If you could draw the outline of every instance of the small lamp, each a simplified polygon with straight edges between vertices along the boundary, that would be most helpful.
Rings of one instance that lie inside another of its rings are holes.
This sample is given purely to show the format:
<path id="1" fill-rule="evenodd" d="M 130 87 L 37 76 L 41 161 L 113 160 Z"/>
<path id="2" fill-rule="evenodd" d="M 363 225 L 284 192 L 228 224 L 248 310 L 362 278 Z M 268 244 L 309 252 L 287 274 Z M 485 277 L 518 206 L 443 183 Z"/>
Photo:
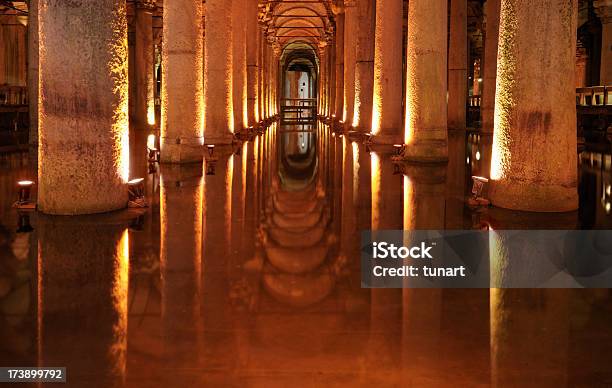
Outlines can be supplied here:
<path id="1" fill-rule="evenodd" d="M 145 193 L 144 178 L 137 178 L 128 182 L 128 190 L 129 198 L 128 207 L 136 207 L 141 208 L 147 206 L 145 198 Z"/>
<path id="2" fill-rule="evenodd" d="M 487 178 L 476 176 L 472 176 L 473 184 L 471 192 L 472 196 L 468 201 L 468 204 L 472 206 L 488 206 L 490 203 L 490 201 L 483 197 L 483 192 L 485 188 L 489 181 Z"/>
<path id="3" fill-rule="evenodd" d="M 17 181 L 18 189 L 18 199 L 13 206 L 18 209 L 31 210 L 35 209 L 36 205 L 35 203 L 31 201 L 31 189 L 35 182 L 28 180 Z"/>
<path id="4" fill-rule="evenodd" d="M 405 144 L 395 144 L 393 145 L 395 152 L 395 156 L 402 156 L 405 150 Z"/>
<path id="5" fill-rule="evenodd" d="M 209 156 L 210 157 L 212 158 L 214 155 L 214 153 L 215 145 L 210 144 L 206 146 L 208 147 L 207 148 Z"/>

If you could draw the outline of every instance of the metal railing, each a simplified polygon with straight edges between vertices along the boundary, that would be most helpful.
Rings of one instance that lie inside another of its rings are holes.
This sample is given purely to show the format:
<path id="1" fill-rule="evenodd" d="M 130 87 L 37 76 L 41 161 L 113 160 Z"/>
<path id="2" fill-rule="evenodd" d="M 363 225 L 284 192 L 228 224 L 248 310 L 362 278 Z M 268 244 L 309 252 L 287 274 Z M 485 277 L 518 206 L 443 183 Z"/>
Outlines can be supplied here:
<path id="1" fill-rule="evenodd" d="M 577 88 L 576 91 L 576 105 L 586 107 L 602 107 L 612 105 L 612 99 L 610 95 L 612 92 L 612 86 L 597 86 L 593 87 Z"/>
<path id="2" fill-rule="evenodd" d="M 19 86 L 0 86 L 0 106 L 11 107 L 20 106 L 24 106 L 28 105 L 28 98 L 27 87 Z"/>
<path id="3" fill-rule="evenodd" d="M 317 103 L 316 99 L 286 98 L 282 100 L 281 111 L 281 123 L 289 125 L 300 125 L 312 123 L 316 121 L 317 113 Z"/>

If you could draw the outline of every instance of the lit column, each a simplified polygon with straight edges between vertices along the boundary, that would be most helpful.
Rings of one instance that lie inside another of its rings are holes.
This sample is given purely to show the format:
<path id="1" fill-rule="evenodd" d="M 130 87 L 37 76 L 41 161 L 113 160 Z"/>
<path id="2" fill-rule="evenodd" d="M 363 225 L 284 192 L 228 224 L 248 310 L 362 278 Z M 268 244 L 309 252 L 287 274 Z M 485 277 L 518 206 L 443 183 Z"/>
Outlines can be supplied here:
<path id="1" fill-rule="evenodd" d="M 29 123 L 29 144 L 35 148 L 38 146 L 38 100 L 39 78 L 39 50 L 38 19 L 38 0 L 30 0 L 28 6 L 28 67 L 27 71 L 28 83 Z"/>
<path id="2" fill-rule="evenodd" d="M 206 5 L 206 19 L 205 70 L 205 144 L 230 144 L 233 138 L 234 126 L 232 84 L 233 63 L 232 46 L 232 0 L 207 0 Z"/>
<path id="3" fill-rule="evenodd" d="M 401 143 L 402 115 L 402 42 L 403 4 L 402 0 L 376 0 L 376 16 L 374 78 L 372 132 L 376 135 L 373 140 L 377 143 L 390 144 Z"/>
<path id="4" fill-rule="evenodd" d="M 372 0 L 358 0 L 356 10 L 357 27 L 356 32 L 355 77 L 355 81 L 354 109 L 352 121 L 352 126 L 362 132 L 370 132 L 372 121 L 372 104 L 374 76 L 374 48 L 375 22 L 375 2 Z M 401 34 L 391 38 L 400 39 Z"/>
<path id="5" fill-rule="evenodd" d="M 259 29 L 258 24 L 258 0 L 247 0 L 246 20 L 247 30 L 247 95 L 248 125 L 254 125 L 259 121 L 258 100 L 259 95 L 258 90 L 259 69 L 258 52 Z"/>
<path id="6" fill-rule="evenodd" d="M 134 70 L 136 91 L 135 96 L 135 122 L 139 127 L 144 128 L 149 125 L 155 125 L 154 90 L 154 55 L 153 38 L 152 13 L 156 6 L 155 1 L 151 0 L 140 0 L 134 4 L 136 8 L 135 27 L 135 49 L 134 58 L 135 72 Z"/>
<path id="7" fill-rule="evenodd" d="M 557 212 L 576 210 L 578 206 L 577 181 L 577 151 L 575 92 L 576 21 L 577 1 L 553 0 L 526 3 L 519 0 L 502 0 L 501 5 L 497 82 L 491 174 L 492 183 L 489 197 L 495 206 L 517 210 Z M 538 39 L 544 35 L 548 39 Z"/>
<path id="8" fill-rule="evenodd" d="M 328 48 L 328 55 L 329 59 L 328 64 L 328 82 L 329 98 L 327 106 L 326 116 L 331 118 L 334 113 L 335 109 L 336 90 L 335 83 L 336 71 L 336 66 L 335 64 L 336 60 L 335 43 L 332 35 L 331 39 L 331 43 Z"/>
<path id="9" fill-rule="evenodd" d="M 352 120 L 354 113 L 355 79 L 355 66 L 356 44 L 355 34 L 357 29 L 356 22 L 356 17 L 357 13 L 354 0 L 345 0 L 344 48 L 344 90 L 343 94 L 344 98 L 344 108 L 342 120 L 348 125 L 352 124 Z"/>
<path id="10" fill-rule="evenodd" d="M 405 141 L 407 145 L 404 157 L 409 160 L 428 162 L 441 162 L 446 161 L 448 156 L 447 115 L 447 106 L 446 102 L 447 90 L 447 0 L 416 0 L 409 3 L 408 22 L 407 70 L 406 117 Z"/>
<path id="11" fill-rule="evenodd" d="M 451 8 L 450 13 L 450 28 L 448 68 L 448 128 L 452 130 L 461 130 L 466 128 L 466 119 L 467 85 L 468 81 L 467 76 L 468 52 L 467 45 L 467 0 L 451 0 L 450 3 Z"/>
<path id="12" fill-rule="evenodd" d="M 203 128 L 203 116 L 202 47 L 203 42 L 202 19 L 202 4 L 200 0 L 179 0 L 166 3 L 163 9 L 163 18 L 162 79 L 161 152 L 161 161 L 171 163 L 182 163 L 202 160 Z"/>
<path id="13" fill-rule="evenodd" d="M 245 23 L 247 16 L 247 0 L 232 0 L 232 34 L 233 56 L 232 64 L 233 66 L 233 101 L 234 127 L 236 132 L 240 131 L 248 126 L 247 107 L 247 74 L 246 41 L 247 23 Z"/>
<path id="14" fill-rule="evenodd" d="M 481 105 L 482 129 L 482 133 L 493 133 L 493 128 L 497 67 L 497 61 L 499 34 L 499 28 L 500 0 L 487 0 L 485 4 L 486 22 L 485 50 L 484 55 L 484 66 L 483 87 Z"/>
<path id="15" fill-rule="evenodd" d="M 327 91 L 326 88 L 327 67 L 326 64 L 327 58 L 326 47 L 319 47 L 319 76 L 318 111 L 319 115 L 324 115 L 325 110 L 326 96 Z"/>
<path id="16" fill-rule="evenodd" d="M 336 72 L 335 79 L 335 86 L 336 92 L 334 113 L 337 119 L 342 119 L 344 101 L 343 97 L 344 89 L 344 23 L 345 17 L 344 12 L 336 14 L 336 29 L 335 52 L 336 59 L 335 64 L 336 65 L 335 72 Z"/>
<path id="17" fill-rule="evenodd" d="M 127 182 L 129 171 L 128 84 L 127 23 L 125 2 L 118 0 L 105 0 L 81 3 L 77 6 L 69 2 L 41 0 L 39 4 L 40 71 L 39 138 L 39 178 L 38 205 L 42 212 L 53 214 L 84 214 L 110 211 L 125 207 L 127 203 Z M 67 78 L 67 58 L 71 64 Z"/>
<path id="18" fill-rule="evenodd" d="M 612 85 L 612 2 L 609 0 L 600 0 L 595 2 L 595 6 L 597 7 L 597 12 L 602 24 L 602 30 L 601 63 L 600 84 L 606 86 Z"/>

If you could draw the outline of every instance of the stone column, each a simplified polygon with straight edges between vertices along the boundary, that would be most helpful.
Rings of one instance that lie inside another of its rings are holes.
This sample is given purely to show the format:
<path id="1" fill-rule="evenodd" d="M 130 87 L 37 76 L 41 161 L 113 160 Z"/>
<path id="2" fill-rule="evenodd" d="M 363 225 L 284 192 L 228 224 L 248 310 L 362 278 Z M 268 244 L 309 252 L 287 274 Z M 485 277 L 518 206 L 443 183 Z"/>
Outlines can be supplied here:
<path id="1" fill-rule="evenodd" d="M 467 80 L 468 49 L 467 51 L 467 0 L 451 0 L 450 21 L 450 30 L 448 68 L 448 128 L 452 130 L 464 130 L 466 126 Z"/>
<path id="2" fill-rule="evenodd" d="M 335 95 L 336 95 L 335 102 L 334 113 L 337 119 L 342 119 L 344 102 L 343 94 L 344 92 L 344 22 L 345 16 L 343 12 L 336 15 L 336 29 L 335 52 L 336 59 L 335 64 L 336 65 L 335 72 L 336 72 L 335 79 L 335 86 L 336 90 Z"/>
<path id="3" fill-rule="evenodd" d="M 156 6 L 154 0 L 140 0 L 135 3 L 136 8 L 135 29 L 135 72 L 134 70 L 136 87 L 135 104 L 135 122 L 140 128 L 155 125 L 154 87 L 154 56 L 153 37 L 152 14 Z"/>
<path id="4" fill-rule="evenodd" d="M 258 22 L 258 0 L 247 0 L 246 20 L 247 36 L 247 95 L 248 125 L 254 125 L 259 121 L 258 100 L 258 78 L 259 73 L 258 48 L 259 31 Z"/>
<path id="5" fill-rule="evenodd" d="M 355 65 L 355 83 L 354 112 L 352 122 L 352 126 L 362 132 L 370 132 L 372 121 L 372 103 L 374 76 L 374 48 L 375 22 L 375 12 L 376 8 L 374 0 L 358 0 L 356 10 L 357 29 L 355 38 L 357 42 L 356 46 Z M 400 40 L 401 34 L 393 37 Z"/>
<path id="6" fill-rule="evenodd" d="M 484 56 L 484 66 L 483 87 L 481 105 L 482 129 L 482 133 L 493 133 L 493 124 L 495 100 L 496 81 L 497 71 L 497 61 L 499 34 L 499 24 L 500 4 L 501 0 L 487 0 L 485 5 L 486 21 L 485 49 Z"/>
<path id="7" fill-rule="evenodd" d="M 202 49 L 203 40 L 202 19 L 202 4 L 200 0 L 178 0 L 164 4 L 163 15 L 162 74 L 162 94 L 161 151 L 161 161 L 171 163 L 181 163 L 198 161 L 202 160 L 203 131 L 203 114 Z M 212 9 L 212 2 L 208 7 Z"/>
<path id="8" fill-rule="evenodd" d="M 374 139 L 375 143 L 389 144 L 402 143 L 401 133 L 402 125 L 402 43 L 403 5 L 402 0 L 376 0 L 376 18 L 373 105 L 372 131 L 375 135 Z"/>
<path id="9" fill-rule="evenodd" d="M 404 156 L 408 160 L 424 162 L 442 162 L 448 159 L 447 108 L 446 100 L 447 92 L 446 76 L 447 72 L 447 0 L 416 0 L 409 3 L 408 22 L 407 71 L 406 116 L 405 142 L 407 146 Z"/>
<path id="10" fill-rule="evenodd" d="M 517 210 L 557 212 L 576 210 L 578 206 L 577 183 L 577 153 L 575 87 L 576 22 L 577 0 L 551 0 L 527 3 L 521 0 L 501 0 L 500 30 L 493 149 L 492 153 L 490 198 L 495 206 Z M 539 40 L 542 35 L 549 38 Z"/>
<path id="11" fill-rule="evenodd" d="M 319 49 L 319 76 L 318 109 L 318 114 L 323 116 L 325 113 L 326 96 L 327 90 L 326 91 L 327 65 L 326 67 L 327 59 L 327 55 L 326 48 L 324 47 Z"/>
<path id="12" fill-rule="evenodd" d="M 348 125 L 352 124 L 354 112 L 355 80 L 355 66 L 356 44 L 355 34 L 357 29 L 356 20 L 357 11 L 355 1 L 353 0 L 345 0 L 345 14 L 344 37 L 344 90 L 343 94 L 344 98 L 344 107 L 342 120 Z"/>
<path id="13" fill-rule="evenodd" d="M 233 63 L 233 99 L 234 121 L 234 130 L 237 132 L 248 126 L 247 107 L 247 78 L 246 43 L 247 24 L 245 21 L 247 17 L 247 0 L 232 0 L 232 34 L 233 56 L 232 65 Z"/>
<path id="14" fill-rule="evenodd" d="M 38 0 L 30 0 L 28 7 L 28 67 L 27 71 L 28 85 L 29 119 L 29 144 L 34 150 L 38 145 L 38 100 L 39 78 L 39 45 L 38 22 Z"/>
<path id="15" fill-rule="evenodd" d="M 40 70 L 39 141 L 38 207 L 44 213 L 71 215 L 104 212 L 124 208 L 127 203 L 127 183 L 129 171 L 128 71 L 126 2 L 117 0 L 77 3 L 40 0 L 39 5 Z M 67 62 L 70 66 L 67 78 Z"/>
<path id="16" fill-rule="evenodd" d="M 601 81 L 600 84 L 606 86 L 612 85 L 612 2 L 609 0 L 599 0 L 595 5 L 597 8 L 597 12 L 602 24 L 602 36 L 601 59 L 600 77 Z"/>
<path id="17" fill-rule="evenodd" d="M 232 58 L 232 0 L 208 0 L 206 4 L 206 21 L 205 68 L 205 144 L 230 144 L 233 138 L 234 126 L 232 86 L 233 63 Z"/>

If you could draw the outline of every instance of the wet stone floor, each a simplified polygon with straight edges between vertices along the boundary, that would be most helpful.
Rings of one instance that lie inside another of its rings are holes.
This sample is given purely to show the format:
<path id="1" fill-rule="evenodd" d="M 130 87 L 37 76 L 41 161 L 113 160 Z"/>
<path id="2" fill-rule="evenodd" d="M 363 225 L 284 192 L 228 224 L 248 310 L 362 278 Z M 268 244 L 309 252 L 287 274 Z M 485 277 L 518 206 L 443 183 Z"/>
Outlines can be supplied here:
<path id="1" fill-rule="evenodd" d="M 521 289 L 509 290 L 371 290 L 360 288 L 360 231 L 371 229 L 465 229 L 492 227 L 511 229 L 610 228 L 611 151 L 582 151 L 580 158 L 580 211 L 568 214 L 538 215 L 499 210 L 473 211 L 464 205 L 464 198 L 471 188 L 471 175 L 481 175 L 490 158 L 490 142 L 479 134 L 450 134 L 450 164 L 442 167 L 397 167 L 391 160 L 393 150 L 371 150 L 345 136 L 333 135 L 326 126 L 289 128 L 273 125 L 262 135 L 231 150 L 216 149 L 204 164 L 185 166 L 147 165 L 146 133 L 132 134 L 132 177 L 144 177 L 148 207 L 92 216 L 53 217 L 31 212 L 21 214 L 11 207 L 17 196 L 16 181 L 37 176 L 28 154 L 0 155 L 0 366 L 33 366 L 66 367 L 69 387 L 318 387 L 322 386 L 473 387 L 573 387 L 612 386 L 612 293 L 608 290 Z"/>

